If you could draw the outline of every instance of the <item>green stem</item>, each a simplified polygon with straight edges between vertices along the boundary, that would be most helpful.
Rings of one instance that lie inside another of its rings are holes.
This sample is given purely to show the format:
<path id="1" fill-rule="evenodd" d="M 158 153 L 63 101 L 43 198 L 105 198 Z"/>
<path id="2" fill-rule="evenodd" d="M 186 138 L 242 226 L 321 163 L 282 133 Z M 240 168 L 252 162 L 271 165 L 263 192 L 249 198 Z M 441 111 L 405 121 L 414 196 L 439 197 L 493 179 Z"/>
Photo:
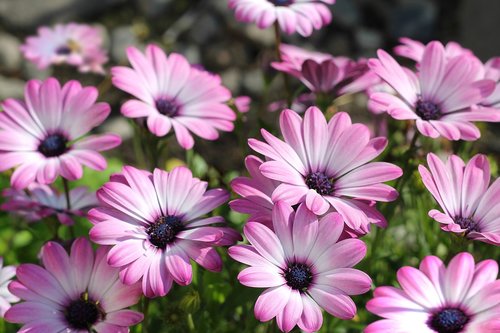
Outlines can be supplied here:
<path id="1" fill-rule="evenodd" d="M 141 333 L 147 333 L 148 329 L 148 320 L 149 318 L 148 313 L 150 301 L 150 299 L 145 296 L 143 296 L 143 300 L 142 298 L 140 313 L 141 311 L 144 315 L 144 319 L 143 322 L 141 326 Z"/>
<path id="2" fill-rule="evenodd" d="M 63 185 L 66 201 L 66 208 L 68 211 L 68 213 L 71 209 L 71 204 L 70 197 L 68 180 L 62 177 L 61 177 Z"/>
<path id="3" fill-rule="evenodd" d="M 281 32 L 280 27 L 278 22 L 277 20 L 274 24 L 275 37 L 276 43 L 276 52 L 277 60 L 281 62 L 282 60 L 280 48 L 282 42 L 281 39 Z M 292 95 L 290 87 L 289 79 L 286 73 L 282 73 L 284 81 L 284 87 L 285 87 L 287 103 L 288 107 L 291 107 L 293 101 L 292 100 Z"/>

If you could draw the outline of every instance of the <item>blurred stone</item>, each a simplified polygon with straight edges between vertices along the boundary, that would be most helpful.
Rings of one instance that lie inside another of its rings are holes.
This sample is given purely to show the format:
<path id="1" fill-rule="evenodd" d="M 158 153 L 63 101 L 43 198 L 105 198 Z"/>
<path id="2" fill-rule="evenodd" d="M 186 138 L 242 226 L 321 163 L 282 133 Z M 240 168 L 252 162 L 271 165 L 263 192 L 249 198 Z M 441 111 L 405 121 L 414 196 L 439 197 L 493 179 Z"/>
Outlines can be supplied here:
<path id="1" fill-rule="evenodd" d="M 129 46 L 138 46 L 139 42 L 133 31 L 132 26 L 121 26 L 112 30 L 111 35 L 111 42 L 110 55 L 112 59 L 116 62 L 120 64 L 127 63 L 127 59 L 125 50 Z"/>
<path id="2" fill-rule="evenodd" d="M 121 3 L 125 3 L 127 0 L 51 0 L 47 1 L 39 0 L 4 0 L 0 2 L 0 20 L 4 22 L 7 26 L 26 30 L 35 28 L 40 25 L 49 25 L 56 21 L 59 22 L 69 21 L 89 15 L 96 14 L 109 7 Z"/>
<path id="3" fill-rule="evenodd" d="M 0 32 L 0 69 L 10 72 L 15 71 L 19 69 L 21 64 L 22 56 L 20 49 L 21 44 L 18 39 L 11 35 L 6 33 Z"/>
<path id="4" fill-rule="evenodd" d="M 196 21 L 196 24 L 193 24 L 190 31 L 190 35 L 194 42 L 198 44 L 205 44 L 209 43 L 211 39 L 217 36 L 220 32 L 222 30 L 218 22 L 213 15 L 209 12 L 205 12 L 199 16 Z"/>
<path id="5" fill-rule="evenodd" d="M 422 40 L 429 40 L 433 34 L 435 29 L 437 16 L 438 12 L 435 3 L 427 0 L 406 0 L 400 5 L 392 9 L 389 20 L 389 33 L 393 38 L 406 37 Z"/>
<path id="6" fill-rule="evenodd" d="M 264 83 L 262 73 L 263 72 L 259 69 L 254 69 L 243 73 L 243 85 L 244 89 L 252 94 L 258 95 L 262 93 L 264 87 Z"/>
<path id="7" fill-rule="evenodd" d="M 127 118 L 121 117 L 112 117 L 108 119 L 103 125 L 101 129 L 103 133 L 109 132 L 114 133 L 120 135 L 123 141 L 127 140 L 132 138 L 134 134 L 132 126 L 128 122 Z"/>
<path id="8" fill-rule="evenodd" d="M 23 98 L 24 93 L 24 89 L 25 81 L 15 78 L 11 78 L 0 76 L 0 100 L 3 100 L 7 98 Z"/>
<path id="9" fill-rule="evenodd" d="M 33 63 L 31 61 L 25 60 L 23 63 L 22 70 L 25 78 L 43 80 L 51 76 L 53 71 L 51 67 L 49 67 L 45 69 L 38 69 L 38 67 Z"/>
<path id="10" fill-rule="evenodd" d="M 351 0 L 337 0 L 334 6 L 331 6 L 332 11 L 333 21 L 338 24 L 345 27 L 353 27 L 357 26 L 360 22 L 361 16 L 359 10 L 359 5 Z"/>
<path id="11" fill-rule="evenodd" d="M 356 30 L 355 35 L 356 41 L 359 47 L 365 52 L 371 53 L 379 48 L 382 48 L 384 40 L 380 32 L 374 29 L 362 28 Z"/>
<path id="12" fill-rule="evenodd" d="M 251 40 L 256 43 L 267 47 L 271 47 L 274 45 L 275 41 L 274 29 L 271 27 L 267 29 L 259 29 L 256 25 L 252 23 L 253 24 L 247 24 L 244 28 L 245 35 Z"/>
<path id="13" fill-rule="evenodd" d="M 135 1 L 142 13 L 144 13 L 147 17 L 154 18 L 158 17 L 164 14 L 172 4 L 176 2 L 173 0 L 137 0 Z"/>
<path id="14" fill-rule="evenodd" d="M 221 77 L 224 85 L 225 86 L 233 92 L 238 91 L 239 91 L 242 77 L 241 78 L 241 73 L 238 69 L 234 68 L 231 68 L 221 73 Z"/>

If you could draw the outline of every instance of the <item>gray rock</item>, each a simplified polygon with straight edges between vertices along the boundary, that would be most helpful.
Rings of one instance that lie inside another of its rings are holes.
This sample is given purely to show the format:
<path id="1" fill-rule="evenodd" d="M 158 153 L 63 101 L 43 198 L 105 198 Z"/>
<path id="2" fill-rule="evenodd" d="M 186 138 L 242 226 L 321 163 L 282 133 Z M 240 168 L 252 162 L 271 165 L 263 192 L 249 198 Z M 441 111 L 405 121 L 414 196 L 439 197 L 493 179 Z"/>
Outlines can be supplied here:
<path id="1" fill-rule="evenodd" d="M 380 32 L 377 30 L 365 28 L 359 28 L 355 33 L 356 42 L 360 47 L 364 53 L 372 53 L 383 45 L 383 38 Z"/>
<path id="2" fill-rule="evenodd" d="M 23 61 L 22 71 L 25 78 L 34 79 L 44 80 L 45 79 L 52 75 L 53 71 L 53 68 L 51 67 L 41 70 L 37 68 L 37 66 L 33 63 L 27 60 Z"/>
<path id="3" fill-rule="evenodd" d="M 249 71 L 248 71 L 243 74 L 243 85 L 244 89 L 252 94 L 258 95 L 261 94 L 264 86 L 264 82 L 262 74 L 262 71 L 259 69 L 254 69 Z"/>
<path id="4" fill-rule="evenodd" d="M 125 50 L 127 46 L 138 46 L 139 42 L 136 36 L 133 31 L 132 26 L 121 26 L 112 30 L 111 35 L 111 40 L 110 57 L 116 62 L 120 64 L 127 63 L 127 59 Z"/>
<path id="5" fill-rule="evenodd" d="M 45 25 L 50 24 L 56 21 L 61 22 L 83 17 L 97 13 L 110 6 L 126 2 L 126 0 L 33 0 L 2 0 L 0 3 L 0 18 L 7 26 L 27 30 L 33 29 L 40 25 Z"/>
<path id="6" fill-rule="evenodd" d="M 403 4 L 394 8 L 390 14 L 389 23 L 389 32 L 391 36 L 396 38 L 401 37 L 409 37 L 414 39 L 425 40 L 429 39 L 433 35 L 438 15 L 437 8 L 434 3 L 427 0 L 405 0 Z"/>
<path id="7" fill-rule="evenodd" d="M 137 0 L 135 1 L 141 12 L 145 15 L 150 18 L 154 18 L 158 17 L 166 12 L 170 6 L 176 2 L 173 0 Z"/>
<path id="8" fill-rule="evenodd" d="M 332 11 L 333 21 L 345 27 L 353 27 L 359 24 L 361 19 L 361 16 L 359 11 L 358 4 L 350 0 L 337 0 L 334 6 L 332 6 Z"/>
<path id="9" fill-rule="evenodd" d="M 22 56 L 20 49 L 21 44 L 18 39 L 13 36 L 6 33 L 0 33 L 0 69 L 6 71 L 11 72 L 15 71 L 19 69 L 21 64 Z"/>
<path id="10" fill-rule="evenodd" d="M 23 98 L 25 82 L 22 80 L 15 78 L 11 78 L 0 76 L 0 100 L 3 100 L 7 98 Z"/>
<path id="11" fill-rule="evenodd" d="M 104 123 L 101 129 L 103 133 L 109 132 L 114 133 L 120 135 L 123 141 L 127 140 L 132 138 L 134 134 L 132 126 L 129 124 L 128 120 L 124 117 L 111 117 Z"/>
<path id="12" fill-rule="evenodd" d="M 222 30 L 219 23 L 213 15 L 209 12 L 205 12 L 197 18 L 196 22 L 192 26 L 190 31 L 190 35 L 194 42 L 198 44 L 205 44 L 209 42 L 213 38 L 220 34 Z"/>

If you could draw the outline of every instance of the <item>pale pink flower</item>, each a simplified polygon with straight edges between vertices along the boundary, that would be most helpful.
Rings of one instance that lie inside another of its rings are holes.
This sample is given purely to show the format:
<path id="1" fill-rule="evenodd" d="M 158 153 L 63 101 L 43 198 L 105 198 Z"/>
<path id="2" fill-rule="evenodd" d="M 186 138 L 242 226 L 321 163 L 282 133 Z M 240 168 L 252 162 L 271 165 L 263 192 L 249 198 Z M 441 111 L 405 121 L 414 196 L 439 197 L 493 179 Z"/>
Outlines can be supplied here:
<path id="1" fill-rule="evenodd" d="M 281 30 L 290 35 L 296 32 L 305 37 L 310 36 L 314 30 L 318 30 L 330 23 L 332 18 L 331 12 L 327 6 L 335 3 L 335 0 L 229 0 L 229 8 L 235 10 L 235 16 L 238 21 L 249 23 L 255 23 L 261 29 L 265 29 L 278 22 Z"/>
<path id="2" fill-rule="evenodd" d="M 3 259 L 4 258 L 0 257 L 0 318 L 3 318 L 6 311 L 11 307 L 11 303 L 15 303 L 15 302 L 19 301 L 19 298 L 15 296 L 8 290 L 8 286 L 11 281 L 11 279 L 15 276 L 16 272 L 16 266 L 3 266 Z"/>
<path id="3" fill-rule="evenodd" d="M 63 224 L 70 225 L 74 224 L 73 216 L 86 216 L 86 211 L 91 208 L 97 206 L 98 202 L 94 192 L 89 192 L 86 187 L 77 187 L 69 191 L 70 205 L 71 209 L 67 210 L 67 203 L 65 194 L 60 192 L 51 186 L 33 183 L 28 186 L 26 190 L 18 190 L 10 188 L 3 191 L 3 196 L 8 200 L 0 206 L 2 210 L 8 211 L 23 217 L 29 222 L 37 222 L 49 216 L 57 216 L 58 220 Z"/>
<path id="4" fill-rule="evenodd" d="M 94 225 L 90 232 L 91 239 L 98 244 L 113 246 L 108 255 L 108 261 L 111 266 L 120 268 L 120 279 L 127 284 L 133 284 L 142 279 L 142 288 L 145 295 L 150 297 L 167 295 L 172 286 L 173 281 L 181 285 L 189 285 L 192 280 L 192 268 L 190 260 L 193 260 L 203 267 L 211 271 L 221 271 L 222 261 L 214 246 L 233 245 L 241 236 L 235 231 L 227 227 L 213 225 L 225 223 L 221 216 L 206 217 L 205 215 L 228 200 L 229 194 L 221 189 L 207 190 L 207 183 L 193 177 L 191 171 L 184 167 L 178 167 L 169 172 L 157 169 L 152 173 L 125 166 L 122 173 L 114 176 L 96 193 L 102 206 L 89 211 L 89 219 Z"/>
<path id="5" fill-rule="evenodd" d="M 246 113 L 250 110 L 251 106 L 251 98 L 248 96 L 237 96 L 239 97 L 235 97 L 233 101 L 235 107 L 238 112 L 242 113 Z"/>
<path id="6" fill-rule="evenodd" d="M 28 37 L 25 44 L 21 46 L 21 49 L 27 59 L 37 64 L 40 69 L 44 69 L 52 65 L 59 65 L 64 63 L 78 67 L 79 71 L 84 72 L 92 72 L 104 74 L 103 66 L 108 60 L 106 52 L 103 48 L 102 34 L 100 29 L 85 24 L 69 23 L 67 24 L 57 24 L 53 28 L 45 27 L 39 27 L 37 36 Z"/>
<path id="7" fill-rule="evenodd" d="M 111 149 L 122 143 L 119 136 L 112 134 L 92 135 L 86 136 L 93 128 L 99 125 L 106 119 L 110 112 L 110 106 L 106 103 L 95 103 L 98 93 L 96 87 L 82 87 L 78 81 L 69 81 L 61 87 L 58 81 L 52 77 L 44 81 L 31 80 L 26 84 L 25 93 L 25 101 L 10 99 L 5 100 L 1 105 L 4 111 L 0 113 L 0 172 L 17 166 L 11 177 L 12 188 L 23 189 L 35 181 L 42 184 L 52 184 L 59 175 L 69 180 L 76 180 L 83 176 L 82 164 L 96 170 L 104 170 L 107 166 L 106 160 L 97 152 Z"/>
<path id="8" fill-rule="evenodd" d="M 413 40 L 409 38 L 404 37 L 399 39 L 402 45 L 399 45 L 394 48 L 394 53 L 400 56 L 408 58 L 413 60 L 419 64 L 423 58 L 424 53 L 427 45 L 419 41 Z M 459 44 L 452 41 L 447 43 L 444 47 L 445 57 L 448 59 L 458 56 L 467 55 L 473 57 L 475 57 L 472 51 L 468 49 L 464 48 Z"/>
<path id="9" fill-rule="evenodd" d="M 370 59 L 369 64 L 371 69 L 397 91 L 399 96 L 381 92 L 371 94 L 370 99 L 379 104 L 384 105 L 387 113 L 396 119 L 401 120 L 414 119 L 420 134 L 434 138 L 442 136 L 450 140 L 477 140 L 480 136 L 480 130 L 471 122 L 476 121 L 483 121 L 496 122 L 500 121 L 500 110 L 491 109 L 486 111 L 476 107 L 495 90 L 495 82 L 487 79 L 479 80 L 477 72 L 480 67 L 476 58 L 466 54 L 448 58 L 442 44 L 438 42 L 431 42 L 426 46 L 417 75 L 408 69 L 402 67 L 388 54 L 382 50 L 378 51 L 379 59 Z"/>
<path id="10" fill-rule="evenodd" d="M 249 222 L 244 226 L 244 233 L 251 245 L 239 245 L 229 248 L 229 255 L 236 260 L 250 266 L 239 273 L 238 280 L 245 286 L 259 288 L 267 288 L 256 301 L 254 312 L 257 319 L 264 322 L 276 317 L 277 324 L 282 331 L 289 332 L 297 325 L 305 332 L 316 332 L 321 328 L 323 319 L 321 308 L 325 309 L 329 314 L 344 319 L 352 319 L 356 313 L 356 307 L 349 295 L 358 295 L 367 292 L 371 285 L 371 277 L 352 267 L 362 260 L 366 253 L 366 246 L 361 240 L 355 239 L 338 240 L 342 233 L 344 224 L 340 215 L 332 212 L 320 219 L 302 204 L 295 213 L 291 206 L 281 201 L 276 203 L 273 213 L 274 232 L 261 223 Z"/>
<path id="11" fill-rule="evenodd" d="M 143 321 L 143 314 L 126 308 L 137 303 L 141 295 L 140 285 L 126 286 L 119 281 L 118 270 L 109 266 L 106 262 L 107 247 L 99 247 L 95 254 L 89 241 L 84 238 L 78 238 L 73 242 L 70 255 L 57 242 L 48 242 L 42 249 L 41 255 L 44 268 L 33 264 L 22 264 L 17 269 L 17 281 L 10 282 L 9 291 L 25 301 L 14 305 L 5 313 L 5 320 L 10 322 L 24 324 L 19 332 L 43 333 L 48 332 L 71 332 L 124 333 L 129 332 L 128 327 Z"/>
<path id="12" fill-rule="evenodd" d="M 282 44 L 280 50 L 282 58 L 280 62 L 272 62 L 272 67 L 279 71 L 289 74 L 297 78 L 309 89 L 315 93 L 331 94 L 333 97 L 349 93 L 361 92 L 381 80 L 376 75 L 370 72 L 367 66 L 366 61 L 362 59 L 357 62 L 345 57 L 334 57 L 329 54 L 310 51 L 292 45 Z"/>
<path id="13" fill-rule="evenodd" d="M 373 206 L 368 205 L 365 201 L 394 201 L 399 194 L 391 187 L 381 183 L 401 177 L 403 171 L 393 164 L 382 162 L 369 162 L 384 150 L 388 139 L 381 137 L 370 139 L 370 130 L 364 124 L 352 124 L 349 115 L 342 112 L 335 114 L 328 123 L 319 109 L 311 106 L 306 112 L 303 119 L 291 110 L 284 110 L 279 120 L 284 142 L 262 128 L 261 132 L 265 142 L 250 138 L 249 144 L 252 149 L 266 156 L 266 160 L 259 168 L 262 175 L 281 183 L 272 194 L 273 203 L 283 199 L 293 206 L 302 202 L 316 214 L 321 215 L 332 209 L 338 211 L 343 217 L 348 227 L 366 234 L 373 217 L 384 218 Z"/>
<path id="14" fill-rule="evenodd" d="M 121 111 L 124 116 L 131 118 L 147 117 L 147 127 L 155 135 L 161 137 L 167 135 L 173 126 L 178 143 L 185 149 L 193 148 L 194 140 L 190 132 L 206 140 L 216 140 L 219 136 L 218 130 L 223 131 L 232 131 L 234 127 L 235 114 L 227 104 L 231 97 L 230 91 L 222 85 L 220 76 L 209 73 L 190 65 L 182 55 L 172 53 L 167 57 L 161 49 L 154 45 L 148 45 L 144 55 L 134 47 L 127 48 L 127 56 L 133 68 L 123 67 L 112 67 L 112 83 L 120 89 L 125 91 L 138 99 L 129 100 L 121 106 Z"/>
<path id="15" fill-rule="evenodd" d="M 487 156 L 479 154 L 475 156 L 465 165 L 462 159 L 455 155 L 451 155 L 445 164 L 435 155 L 431 153 L 426 156 L 429 170 L 423 166 L 419 165 L 419 171 L 425 185 L 441 207 L 443 212 L 434 209 L 429 212 L 429 216 L 441 223 L 442 230 L 453 232 L 464 236 L 470 239 L 477 240 L 496 245 L 500 245 L 500 179 L 495 180 L 490 187 L 490 168 Z"/>
<path id="16" fill-rule="evenodd" d="M 446 267 L 440 259 L 434 256 L 428 256 L 423 259 L 418 269 L 406 266 L 399 269 L 396 276 L 402 289 L 389 286 L 377 287 L 374 292 L 374 298 L 367 303 L 367 310 L 384 318 L 369 325 L 363 332 L 368 333 L 493 333 L 498 332 L 498 317 L 500 313 L 500 280 L 497 280 L 498 270 L 498 264 L 493 260 L 485 260 L 475 264 L 473 256 L 468 253 L 460 253 L 454 257 Z"/>

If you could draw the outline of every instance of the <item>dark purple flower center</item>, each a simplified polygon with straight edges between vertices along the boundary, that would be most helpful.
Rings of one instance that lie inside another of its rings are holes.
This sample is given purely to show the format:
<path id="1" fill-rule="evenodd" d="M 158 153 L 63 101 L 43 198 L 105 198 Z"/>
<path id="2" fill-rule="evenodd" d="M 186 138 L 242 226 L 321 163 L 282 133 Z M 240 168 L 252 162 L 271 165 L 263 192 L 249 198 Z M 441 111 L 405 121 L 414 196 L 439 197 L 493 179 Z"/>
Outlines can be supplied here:
<path id="1" fill-rule="evenodd" d="M 440 118 L 441 118 L 441 110 L 439 106 L 433 102 L 427 101 L 426 101 L 419 99 L 416 103 L 416 114 L 422 119 L 427 121 L 430 120 L 436 120 Z"/>
<path id="2" fill-rule="evenodd" d="M 67 55 L 71 54 L 72 51 L 70 47 L 66 45 L 63 45 L 59 47 L 55 50 L 55 53 L 58 55 Z"/>
<path id="3" fill-rule="evenodd" d="M 284 272 L 284 277 L 287 283 L 287 285 L 296 290 L 303 291 L 307 290 L 312 281 L 313 276 L 310 269 L 307 265 L 298 263 L 293 263 L 295 264 L 290 264 Z"/>
<path id="4" fill-rule="evenodd" d="M 328 177 L 322 172 L 315 172 L 308 175 L 305 180 L 306 185 L 311 189 L 315 189 L 318 194 L 323 195 L 330 195 L 334 192 L 333 179 Z"/>
<path id="5" fill-rule="evenodd" d="M 438 333 L 460 333 L 468 322 L 470 318 L 461 310 L 456 308 L 445 308 L 436 313 L 428 320 L 427 325 L 432 329 Z"/>
<path id="6" fill-rule="evenodd" d="M 466 233 L 468 233 L 472 231 L 478 231 L 477 224 L 472 218 L 459 217 L 455 217 L 454 221 L 457 224 L 463 229 L 467 229 Z"/>
<path id="7" fill-rule="evenodd" d="M 68 141 L 64 135 L 58 134 L 49 134 L 45 139 L 41 141 L 38 147 L 38 151 L 47 157 L 56 157 L 61 155 L 65 153 L 68 149 L 67 145 Z"/>
<path id="8" fill-rule="evenodd" d="M 167 98 L 160 98 L 155 101 L 155 106 L 159 113 L 166 116 L 171 117 L 175 116 L 178 112 L 179 110 L 179 106 L 174 100 Z"/>
<path id="9" fill-rule="evenodd" d="M 155 222 L 155 223 L 150 225 L 146 230 L 149 236 L 149 240 L 152 244 L 161 249 L 165 249 L 167 244 L 171 243 L 175 240 L 175 236 L 183 229 L 183 225 L 179 217 L 173 216 L 160 216 Z"/>
<path id="10" fill-rule="evenodd" d="M 88 329 L 100 319 L 104 318 L 105 314 L 104 313 L 97 302 L 90 300 L 87 293 L 83 293 L 81 298 L 70 303 L 65 312 L 65 317 L 68 322 L 72 328 L 77 329 Z"/>
<path id="11" fill-rule="evenodd" d="M 293 0 L 268 0 L 268 1 L 277 6 L 287 6 L 293 4 Z"/>

